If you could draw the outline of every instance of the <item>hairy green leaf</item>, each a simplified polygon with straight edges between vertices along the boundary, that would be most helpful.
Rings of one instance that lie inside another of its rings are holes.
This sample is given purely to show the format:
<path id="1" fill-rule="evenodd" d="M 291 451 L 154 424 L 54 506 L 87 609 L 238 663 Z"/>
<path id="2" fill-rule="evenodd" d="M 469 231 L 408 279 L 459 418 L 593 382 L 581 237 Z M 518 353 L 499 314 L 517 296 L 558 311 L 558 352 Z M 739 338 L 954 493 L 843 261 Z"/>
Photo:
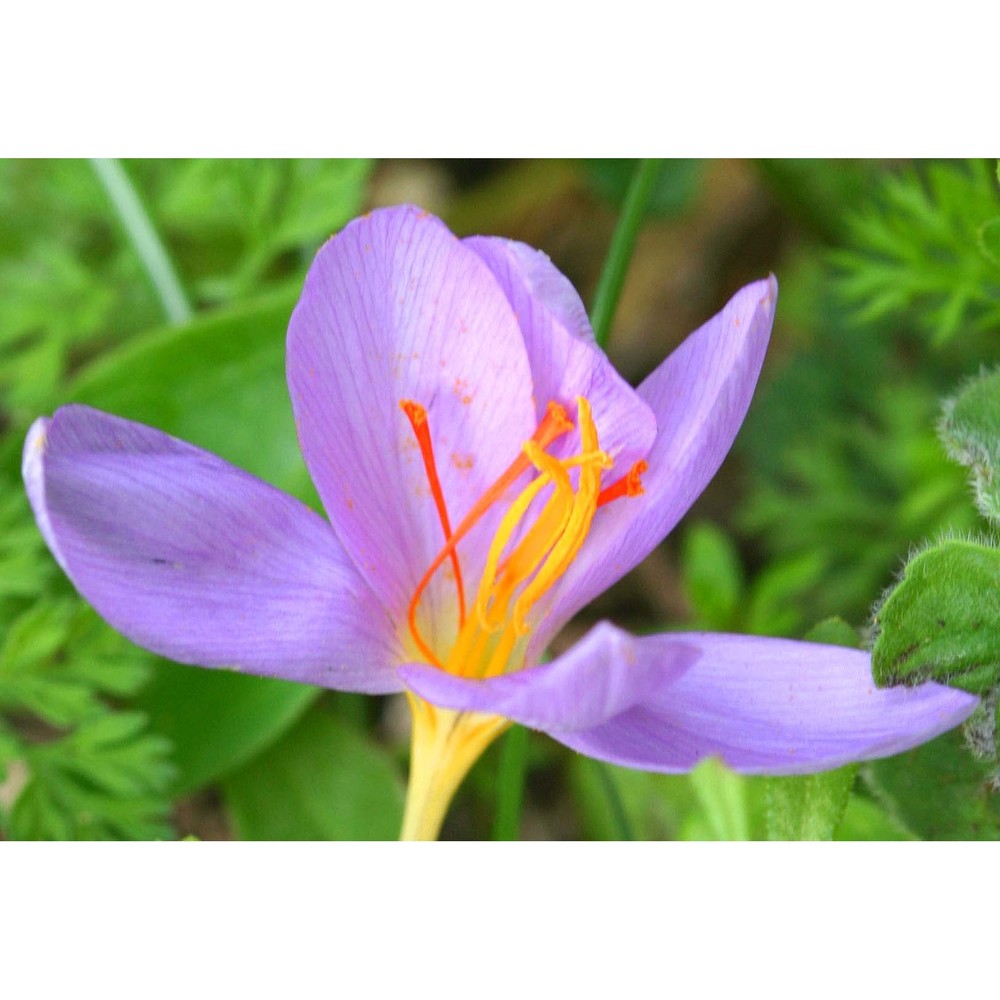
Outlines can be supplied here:
<path id="1" fill-rule="evenodd" d="M 1000 372 L 994 371 L 968 381 L 956 396 L 945 402 L 939 429 L 940 436 L 950 456 L 971 470 L 976 503 L 981 513 L 995 523 L 1000 521 Z"/>
<path id="2" fill-rule="evenodd" d="M 1000 684 L 1000 551 L 990 543 L 953 538 L 932 545 L 910 559 L 899 582 L 891 589 L 873 618 L 879 633 L 873 648 L 873 673 L 877 685 L 919 684 L 927 679 L 948 683 L 974 693 L 984 693 Z"/>

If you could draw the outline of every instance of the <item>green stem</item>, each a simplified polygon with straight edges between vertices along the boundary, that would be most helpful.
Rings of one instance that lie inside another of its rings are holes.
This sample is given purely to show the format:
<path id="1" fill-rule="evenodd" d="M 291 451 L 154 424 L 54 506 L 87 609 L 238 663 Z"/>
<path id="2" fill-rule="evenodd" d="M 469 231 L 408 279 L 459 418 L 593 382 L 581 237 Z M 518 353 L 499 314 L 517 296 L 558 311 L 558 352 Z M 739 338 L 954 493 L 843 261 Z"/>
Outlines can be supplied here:
<path id="1" fill-rule="evenodd" d="M 529 736 L 526 728 L 518 725 L 511 728 L 502 741 L 497 794 L 497 810 L 491 839 L 501 841 L 514 841 L 519 837 L 523 797 L 524 781 L 526 773 Z"/>
<path id="2" fill-rule="evenodd" d="M 641 224 L 657 177 L 661 161 L 657 159 L 647 159 L 640 162 L 627 193 L 598 285 L 591 314 L 591 321 L 597 342 L 602 348 L 606 345 L 612 323 Z"/>
<path id="3" fill-rule="evenodd" d="M 595 765 L 604 791 L 608 801 L 613 820 L 618 832 L 618 840 L 631 841 L 635 839 L 629 819 L 622 799 L 610 768 L 602 762 L 596 761 Z"/>
<path id="4" fill-rule="evenodd" d="M 167 252 L 135 188 L 118 159 L 90 159 L 91 166 L 104 189 L 153 286 L 169 322 L 176 325 L 190 321 L 193 312 Z"/>

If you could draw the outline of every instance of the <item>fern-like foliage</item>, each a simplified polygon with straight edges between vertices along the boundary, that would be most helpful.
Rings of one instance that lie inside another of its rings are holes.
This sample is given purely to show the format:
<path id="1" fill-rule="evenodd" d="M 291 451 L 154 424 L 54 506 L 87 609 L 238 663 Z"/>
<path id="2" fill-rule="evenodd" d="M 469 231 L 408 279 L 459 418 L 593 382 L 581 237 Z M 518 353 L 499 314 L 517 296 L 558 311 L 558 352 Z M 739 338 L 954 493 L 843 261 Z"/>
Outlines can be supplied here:
<path id="1" fill-rule="evenodd" d="M 169 836 L 167 788 L 172 774 L 167 740 L 147 733 L 145 716 L 115 709 L 111 702 L 134 693 L 147 678 L 149 658 L 106 627 L 92 610 L 73 599 L 43 598 L 13 620 L 0 645 L 0 832 L 11 839 L 151 839 Z"/>
<path id="2" fill-rule="evenodd" d="M 1000 192 L 992 167 L 985 161 L 938 162 L 880 176 L 873 199 L 864 209 L 848 215 L 849 246 L 830 255 L 839 270 L 838 286 L 843 297 L 853 308 L 855 322 L 866 323 L 890 317 L 905 318 L 937 346 L 949 341 L 961 332 L 1000 331 L 1000 255 L 996 252 L 1000 227 Z"/>

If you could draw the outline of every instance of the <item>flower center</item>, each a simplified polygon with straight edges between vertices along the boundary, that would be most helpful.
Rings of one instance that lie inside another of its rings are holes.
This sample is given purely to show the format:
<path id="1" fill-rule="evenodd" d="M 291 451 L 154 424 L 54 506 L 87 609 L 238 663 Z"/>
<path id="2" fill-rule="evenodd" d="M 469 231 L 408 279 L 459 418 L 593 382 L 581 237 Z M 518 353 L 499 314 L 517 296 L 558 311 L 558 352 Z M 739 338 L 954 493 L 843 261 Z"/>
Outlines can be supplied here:
<path id="1" fill-rule="evenodd" d="M 524 638 L 530 631 L 529 614 L 565 573 L 587 538 L 597 508 L 621 497 L 641 495 L 641 476 L 648 466 L 638 461 L 625 476 L 601 490 L 602 474 L 612 468 L 612 459 L 601 449 L 589 402 L 583 396 L 577 398 L 578 453 L 557 459 L 546 450 L 575 426 L 561 405 L 550 401 L 544 419 L 505 472 L 485 491 L 453 531 L 436 466 L 426 408 L 411 400 L 399 402 L 410 423 L 424 462 L 426 474 L 444 536 L 444 544 L 415 588 L 408 610 L 408 628 L 413 642 L 426 661 L 457 675 L 484 678 L 503 673 L 523 655 Z M 433 577 L 448 561 L 452 566 L 458 601 L 458 633 L 450 649 L 443 656 L 427 644 L 416 621 L 421 599 Z M 529 470 L 535 474 L 511 502 L 492 539 L 471 611 L 467 604 L 458 545 L 491 508 Z"/>

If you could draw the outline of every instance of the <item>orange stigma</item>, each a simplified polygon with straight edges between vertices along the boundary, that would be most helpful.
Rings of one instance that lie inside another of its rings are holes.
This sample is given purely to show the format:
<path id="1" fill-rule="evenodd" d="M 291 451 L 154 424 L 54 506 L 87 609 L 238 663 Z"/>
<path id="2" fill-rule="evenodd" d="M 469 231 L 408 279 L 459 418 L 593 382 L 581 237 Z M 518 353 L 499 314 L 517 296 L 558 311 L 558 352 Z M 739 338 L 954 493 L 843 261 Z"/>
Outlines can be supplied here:
<path id="1" fill-rule="evenodd" d="M 648 469 L 647 461 L 641 460 L 634 463 L 626 475 L 602 490 L 597 499 L 597 506 L 600 507 L 621 497 L 635 497 L 645 494 L 641 481 L 641 477 Z"/>
<path id="2" fill-rule="evenodd" d="M 445 545 L 451 543 L 453 537 L 446 504 L 436 466 L 427 418 L 427 411 L 422 405 L 411 400 L 400 400 L 400 406 L 410 422 L 423 459 L 426 473 L 445 538 Z M 459 605 L 459 617 L 460 627 L 464 624 L 466 613 L 464 587 L 460 563 L 457 552 L 452 544 L 450 555 L 454 573 Z M 423 651 L 428 654 L 429 650 L 424 646 Z"/>

